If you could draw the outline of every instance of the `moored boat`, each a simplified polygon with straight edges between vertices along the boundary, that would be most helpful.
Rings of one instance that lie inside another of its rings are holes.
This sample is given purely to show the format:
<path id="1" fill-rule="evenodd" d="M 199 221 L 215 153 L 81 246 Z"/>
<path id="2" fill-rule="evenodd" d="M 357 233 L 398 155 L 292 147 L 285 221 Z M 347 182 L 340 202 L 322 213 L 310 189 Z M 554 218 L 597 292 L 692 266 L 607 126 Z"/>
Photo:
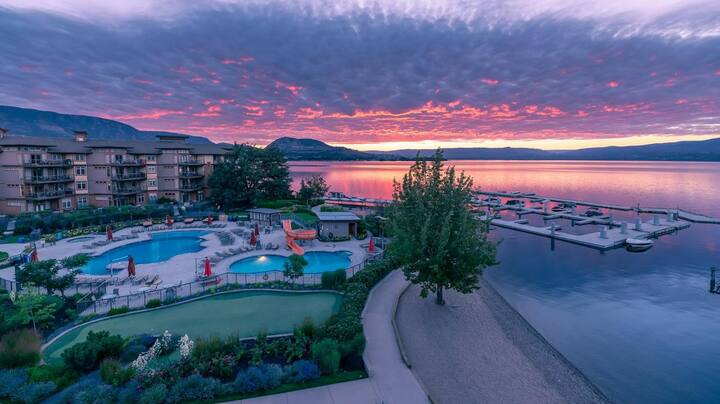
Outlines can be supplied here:
<path id="1" fill-rule="evenodd" d="M 625 241 L 627 250 L 633 252 L 640 252 L 645 251 L 651 248 L 655 243 L 651 240 L 647 239 L 631 238 L 627 238 Z"/>

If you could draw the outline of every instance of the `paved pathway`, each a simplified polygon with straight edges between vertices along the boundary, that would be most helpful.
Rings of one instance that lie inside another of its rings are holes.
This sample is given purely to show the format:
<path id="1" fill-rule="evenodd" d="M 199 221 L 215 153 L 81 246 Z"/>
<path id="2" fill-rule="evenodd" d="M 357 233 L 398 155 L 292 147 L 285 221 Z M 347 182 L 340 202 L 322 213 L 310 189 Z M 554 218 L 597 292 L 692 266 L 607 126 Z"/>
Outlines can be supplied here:
<path id="1" fill-rule="evenodd" d="M 381 402 L 378 398 L 370 379 L 364 379 L 350 382 L 341 383 L 279 394 L 265 396 L 232 402 L 242 404 L 375 404 Z"/>
<path id="2" fill-rule="evenodd" d="M 435 403 L 603 403 L 608 400 L 571 364 L 525 321 L 484 279 L 478 292 L 467 295 L 446 291 L 446 306 L 437 306 L 432 298 L 423 299 L 419 297 L 419 289 L 413 285 L 401 297 L 397 313 L 397 319 L 400 335 L 414 372 L 426 388 Z"/>
<path id="3" fill-rule="evenodd" d="M 362 315 L 365 335 L 367 341 L 364 358 L 370 378 L 384 404 L 396 404 L 407 403 L 420 404 L 429 402 L 427 396 L 411 371 L 406 366 L 402 360 L 392 323 L 399 297 L 406 288 L 407 283 L 401 271 L 395 270 L 373 288 Z"/>

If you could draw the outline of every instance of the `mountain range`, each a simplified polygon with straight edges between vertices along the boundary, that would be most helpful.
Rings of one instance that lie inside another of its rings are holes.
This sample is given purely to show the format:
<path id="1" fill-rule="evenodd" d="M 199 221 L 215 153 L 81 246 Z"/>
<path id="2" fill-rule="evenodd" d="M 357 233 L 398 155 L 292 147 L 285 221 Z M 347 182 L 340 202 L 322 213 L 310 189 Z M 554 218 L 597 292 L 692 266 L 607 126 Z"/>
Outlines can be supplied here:
<path id="1" fill-rule="evenodd" d="M 547 150 L 528 148 L 448 148 L 443 150 L 445 158 L 451 160 L 635 160 L 658 161 L 720 161 L 720 138 L 701 141 L 685 141 L 634 146 L 585 148 L 577 150 Z M 83 130 L 88 132 L 93 139 L 100 139 L 156 140 L 157 135 L 171 132 L 145 131 L 139 130 L 129 125 L 113 120 L 91 116 L 73 115 L 8 106 L 0 106 L 0 127 L 11 130 L 9 135 L 55 137 L 70 137 L 75 130 Z M 413 160 L 416 156 L 429 157 L 435 150 L 408 149 L 388 151 L 361 151 L 330 145 L 314 139 L 300 139 L 289 137 L 279 137 L 267 147 L 276 147 L 290 160 L 317 160 L 344 161 L 371 160 Z M 188 141 L 194 143 L 210 143 L 209 139 L 198 136 L 189 136 Z"/>

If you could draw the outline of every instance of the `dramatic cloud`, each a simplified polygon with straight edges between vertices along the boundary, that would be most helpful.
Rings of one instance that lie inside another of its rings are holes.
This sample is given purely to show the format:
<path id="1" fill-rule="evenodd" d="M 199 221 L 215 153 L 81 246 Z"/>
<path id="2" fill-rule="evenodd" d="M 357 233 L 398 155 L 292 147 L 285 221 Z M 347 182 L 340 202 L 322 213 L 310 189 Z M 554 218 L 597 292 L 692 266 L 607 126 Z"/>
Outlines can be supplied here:
<path id="1" fill-rule="evenodd" d="M 580 3 L 553 1 L 516 1 L 483 3 L 457 1 L 331 2 L 316 1 L 283 3 L 270 1 L 166 2 L 137 1 L 123 2 L 98 2 L 82 8 L 79 1 L 29 3 L 8 0 L 0 11 L 0 55 L 0 103 L 71 113 L 96 115 L 122 121 L 142 129 L 167 130 L 205 135 L 217 140 L 265 143 L 281 135 L 308 136 L 335 143 L 374 145 L 393 142 L 446 141 L 624 138 L 641 135 L 711 135 L 720 133 L 720 5 L 710 1 L 679 2 L 611 1 L 583 8 Z"/>

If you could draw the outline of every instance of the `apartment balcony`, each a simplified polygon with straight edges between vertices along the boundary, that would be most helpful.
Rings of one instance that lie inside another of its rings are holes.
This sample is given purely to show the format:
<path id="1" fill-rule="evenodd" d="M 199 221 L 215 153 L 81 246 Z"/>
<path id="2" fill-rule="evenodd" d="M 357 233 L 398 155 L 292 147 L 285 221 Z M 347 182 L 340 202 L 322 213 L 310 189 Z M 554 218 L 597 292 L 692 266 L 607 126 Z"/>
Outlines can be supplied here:
<path id="1" fill-rule="evenodd" d="M 68 167 L 72 166 L 72 161 L 68 159 L 64 160 L 38 160 L 34 159 L 29 161 L 23 162 L 24 167 Z"/>
<path id="2" fill-rule="evenodd" d="M 183 166 L 203 166 L 205 163 L 202 161 L 194 159 L 188 159 L 190 160 L 180 161 L 179 160 L 178 165 Z"/>
<path id="3" fill-rule="evenodd" d="M 181 172 L 179 175 L 180 178 L 192 179 L 203 178 L 204 176 L 203 174 L 195 172 Z"/>
<path id="4" fill-rule="evenodd" d="M 126 174 L 114 175 L 111 177 L 113 181 L 136 181 L 145 180 L 146 178 L 146 173 L 130 173 Z"/>
<path id="5" fill-rule="evenodd" d="M 44 200 L 58 199 L 69 196 L 73 195 L 73 190 L 66 189 L 64 190 L 50 191 L 33 193 L 29 193 L 24 195 L 26 199 L 31 200 L 39 201 Z"/>
<path id="6" fill-rule="evenodd" d="M 74 178 L 68 175 L 59 175 L 57 176 L 35 176 L 25 179 L 25 183 L 32 184 L 57 183 L 73 182 Z"/>
<path id="7" fill-rule="evenodd" d="M 141 167 L 146 165 L 146 162 L 143 160 L 123 160 L 121 161 L 113 161 L 110 163 L 112 166 L 123 167 Z"/>
<path id="8" fill-rule="evenodd" d="M 115 188 L 111 191 L 113 195 L 124 196 L 137 194 L 142 193 L 146 191 L 144 188 L 140 187 L 126 187 L 122 188 Z"/>
<path id="9" fill-rule="evenodd" d="M 194 192 L 203 190 L 204 186 L 202 183 L 197 184 L 193 183 L 191 184 L 181 184 L 179 188 L 180 192 Z"/>

